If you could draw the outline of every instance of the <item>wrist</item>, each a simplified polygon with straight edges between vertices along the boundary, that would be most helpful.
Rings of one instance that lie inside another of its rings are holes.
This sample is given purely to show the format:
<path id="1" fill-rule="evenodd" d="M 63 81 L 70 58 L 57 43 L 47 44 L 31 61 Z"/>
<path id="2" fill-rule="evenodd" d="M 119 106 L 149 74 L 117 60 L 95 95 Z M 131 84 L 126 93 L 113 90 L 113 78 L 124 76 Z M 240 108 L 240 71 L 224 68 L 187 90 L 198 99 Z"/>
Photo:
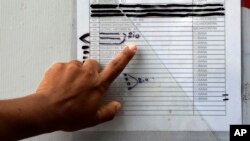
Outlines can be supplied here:
<path id="1" fill-rule="evenodd" d="M 34 119 L 33 121 L 34 127 L 42 133 L 48 133 L 53 132 L 57 130 L 56 117 L 56 113 L 55 108 L 53 105 L 53 104 L 47 95 L 37 93 L 30 96 L 32 101 L 31 105 L 35 108 L 33 108 L 30 109 L 30 114 L 31 118 L 29 119 Z"/>
<path id="2" fill-rule="evenodd" d="M 16 140 L 41 134 L 55 131 L 56 128 L 53 128 L 53 112 L 51 107 L 52 107 L 46 95 L 34 94 L 21 98 L 10 100 L 8 100 L 0 101 L 0 125 L 3 130 L 0 130 L 1 132 L 0 136 L 0 140 Z"/>
<path id="3" fill-rule="evenodd" d="M 20 131 L 20 138 L 24 138 L 34 136 L 41 134 L 48 133 L 56 131 L 54 127 L 54 113 L 52 105 L 47 95 L 42 94 L 38 94 L 36 93 L 23 98 L 22 98 L 17 102 L 20 107 L 19 106 L 20 111 L 19 115 L 16 116 L 21 120 L 16 123 L 19 127 L 17 129 L 19 133 Z"/>

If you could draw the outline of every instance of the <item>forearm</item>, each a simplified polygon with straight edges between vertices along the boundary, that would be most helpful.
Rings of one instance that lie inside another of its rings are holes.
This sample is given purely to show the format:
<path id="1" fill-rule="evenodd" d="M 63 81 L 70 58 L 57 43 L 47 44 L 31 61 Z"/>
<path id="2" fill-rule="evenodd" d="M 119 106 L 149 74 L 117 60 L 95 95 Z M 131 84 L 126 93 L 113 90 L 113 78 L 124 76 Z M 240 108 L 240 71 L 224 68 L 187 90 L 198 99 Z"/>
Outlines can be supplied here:
<path id="1" fill-rule="evenodd" d="M 50 117 L 49 116 L 51 115 L 46 115 L 46 113 L 51 113 L 47 110 L 52 110 L 47 107 L 43 106 L 48 104 L 44 103 L 49 101 L 42 95 L 31 95 L 29 96 L 12 100 L 8 100 L 0 101 L 0 140 L 15 140 L 22 139 L 28 137 L 34 136 L 40 134 L 53 131 L 54 130 L 50 129 L 50 125 L 47 124 Z"/>

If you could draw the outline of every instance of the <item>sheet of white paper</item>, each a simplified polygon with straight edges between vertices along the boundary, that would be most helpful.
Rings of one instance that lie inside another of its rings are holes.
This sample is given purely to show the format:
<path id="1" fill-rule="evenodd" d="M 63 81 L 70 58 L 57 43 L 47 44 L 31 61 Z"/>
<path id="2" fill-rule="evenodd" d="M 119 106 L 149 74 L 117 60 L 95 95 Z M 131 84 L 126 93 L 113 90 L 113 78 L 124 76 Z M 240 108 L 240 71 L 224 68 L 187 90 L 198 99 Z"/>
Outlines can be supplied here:
<path id="1" fill-rule="evenodd" d="M 220 131 L 228 131 L 230 124 L 241 124 L 241 44 L 240 21 L 240 1 L 230 0 L 208 0 L 204 1 L 194 0 L 87 0 L 77 0 L 77 27 L 78 47 L 77 49 L 78 59 L 82 61 L 89 58 L 96 59 L 104 66 L 123 48 L 130 42 L 135 42 L 138 46 L 138 53 L 111 87 L 107 95 L 106 101 L 113 99 L 117 99 L 123 103 L 123 109 L 113 121 L 88 130 L 97 131 L 201 131 L 207 130 Z M 181 127 L 180 123 L 186 124 Z M 187 124 L 188 120 L 192 121 Z"/>

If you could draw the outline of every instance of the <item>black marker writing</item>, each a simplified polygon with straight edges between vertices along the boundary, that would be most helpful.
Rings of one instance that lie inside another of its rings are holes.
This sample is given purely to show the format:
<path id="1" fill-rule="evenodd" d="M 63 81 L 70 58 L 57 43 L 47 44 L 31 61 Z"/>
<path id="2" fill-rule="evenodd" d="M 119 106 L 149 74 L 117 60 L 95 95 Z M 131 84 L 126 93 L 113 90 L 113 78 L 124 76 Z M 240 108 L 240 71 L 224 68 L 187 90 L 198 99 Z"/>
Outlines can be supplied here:
<path id="1" fill-rule="evenodd" d="M 120 38 L 110 37 L 100 37 L 100 39 L 107 39 L 116 40 L 120 40 Z"/>
<path id="2" fill-rule="evenodd" d="M 83 56 L 84 61 L 85 59 L 89 59 L 88 58 L 87 56 Z"/>
<path id="3" fill-rule="evenodd" d="M 139 14 L 125 14 L 127 15 L 121 14 L 91 14 L 92 17 L 116 17 L 120 16 L 135 17 L 192 17 L 190 16 L 195 17 L 199 17 L 214 16 L 223 16 L 226 14 L 219 12 L 214 12 L 216 13 L 212 13 L 196 14 L 191 13 L 185 14 L 167 14 L 155 13 Z"/>
<path id="4" fill-rule="evenodd" d="M 223 94 L 222 96 L 224 97 L 223 101 L 228 101 L 229 100 L 228 96 L 230 95 L 228 94 Z"/>
<path id="5" fill-rule="evenodd" d="M 113 37 L 106 36 L 104 37 L 102 36 L 99 38 L 103 40 L 98 44 L 105 45 L 119 45 L 123 44 L 126 40 L 126 36 L 128 36 L 124 33 L 123 32 L 123 37 L 122 38 L 124 39 L 122 39 L 119 37 Z M 114 35 L 112 34 L 105 34 L 108 35 Z M 119 36 L 121 35 L 119 34 L 118 34 Z M 110 41 L 111 40 L 113 41 Z"/>
<path id="6" fill-rule="evenodd" d="M 90 33 L 87 33 L 83 35 L 79 38 L 82 42 L 89 44 L 90 42 L 85 39 L 90 36 Z"/>
<path id="7" fill-rule="evenodd" d="M 88 49 L 89 49 L 89 46 L 82 46 L 82 48 L 83 50 Z"/>
<path id="8" fill-rule="evenodd" d="M 123 74 L 124 76 L 124 78 L 126 82 L 126 84 L 128 88 L 128 90 L 132 90 L 134 88 L 139 84 L 145 83 L 149 82 L 149 78 L 145 77 L 139 77 L 137 78 L 129 74 L 125 73 Z"/>
<path id="9" fill-rule="evenodd" d="M 107 14 L 108 13 L 117 14 L 121 14 L 123 13 L 122 12 L 127 13 L 129 12 L 129 13 L 133 12 L 131 13 L 143 13 L 148 12 L 146 13 L 155 12 L 164 12 L 162 13 L 167 12 L 208 12 L 223 11 L 226 9 L 222 8 L 210 8 L 208 9 L 155 9 L 133 10 L 122 10 L 123 11 L 119 10 L 91 10 L 92 13 L 103 13 Z"/>
<path id="10" fill-rule="evenodd" d="M 103 35 L 119 35 L 121 33 L 109 33 L 101 32 L 98 34 Z"/>
<path id="11" fill-rule="evenodd" d="M 158 5 L 142 4 L 137 4 L 133 5 L 127 4 L 117 4 L 119 5 L 113 4 L 92 4 L 90 7 L 94 9 L 113 8 L 160 8 L 165 7 L 163 8 L 170 7 L 216 7 L 223 6 L 223 4 L 172 4 Z"/>
<path id="12" fill-rule="evenodd" d="M 91 52 L 88 51 L 84 51 L 83 54 L 89 54 Z"/>
<path id="13" fill-rule="evenodd" d="M 91 5 L 91 16 L 94 17 L 121 17 L 125 16 L 130 17 L 189 17 L 193 16 L 195 17 L 216 16 L 222 16 L 226 15 L 224 13 L 225 9 L 223 4 L 164 4 L 160 5 L 140 4 L 121 4 L 117 5 L 113 4 L 95 4 Z"/>
<path id="14" fill-rule="evenodd" d="M 223 94 L 222 96 L 226 97 L 230 95 L 227 94 Z"/>

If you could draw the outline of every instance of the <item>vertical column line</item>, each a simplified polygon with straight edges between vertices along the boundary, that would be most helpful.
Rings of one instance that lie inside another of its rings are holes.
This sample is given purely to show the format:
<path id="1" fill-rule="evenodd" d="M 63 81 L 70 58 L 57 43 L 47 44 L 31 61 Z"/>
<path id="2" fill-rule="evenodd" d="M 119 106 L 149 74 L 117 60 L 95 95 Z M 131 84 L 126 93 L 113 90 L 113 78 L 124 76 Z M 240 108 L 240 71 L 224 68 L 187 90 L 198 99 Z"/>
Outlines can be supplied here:
<path id="1" fill-rule="evenodd" d="M 91 18 L 93 17 L 89 16 L 89 39 L 90 43 L 89 41 L 89 57 L 91 57 L 91 39 L 90 41 L 91 38 L 91 33 L 90 32 L 91 32 L 90 28 L 91 30 L 90 24 L 91 26 Z M 89 0 L 89 15 L 91 15 L 91 9 L 90 4 L 91 6 L 91 0 Z"/>
<path id="2" fill-rule="evenodd" d="M 193 26 L 194 20 L 193 22 L 193 17 L 191 17 L 192 19 L 192 63 L 193 61 L 192 65 L 193 77 L 193 84 L 192 82 L 193 86 L 193 115 L 195 115 L 195 101 L 194 103 L 195 97 L 195 86 L 194 71 L 194 62 L 195 64 L 194 57 L 194 38 L 193 40 L 194 36 L 193 34 L 194 34 Z M 193 14 L 194 7 L 192 7 L 192 12 Z M 194 4 L 194 1 L 192 0 L 192 4 Z"/>
<path id="3" fill-rule="evenodd" d="M 225 94 L 227 94 L 227 80 L 226 82 L 227 78 L 227 72 L 226 69 L 227 71 L 226 65 L 227 67 L 227 54 L 226 50 L 227 52 L 226 37 L 226 26 L 227 24 L 226 19 L 227 13 L 226 15 L 225 13 L 224 20 L 224 49 L 225 53 L 224 51 L 225 63 L 224 61 L 225 65 Z M 227 114 L 227 102 L 225 102 L 225 117 Z M 227 8 L 226 5 L 226 0 L 224 0 L 224 5 L 225 9 Z M 226 14 L 226 10 L 225 11 Z"/>
<path id="4" fill-rule="evenodd" d="M 98 46 L 99 52 L 98 57 L 99 55 L 98 59 L 99 57 L 99 62 L 101 62 L 101 60 L 100 56 L 101 58 L 100 54 L 101 50 L 100 49 L 100 29 L 101 31 L 100 22 L 100 16 L 98 19 L 98 23 L 99 27 L 98 25 L 99 31 L 99 35 Z M 99 4 L 99 1 L 98 2 Z"/>

